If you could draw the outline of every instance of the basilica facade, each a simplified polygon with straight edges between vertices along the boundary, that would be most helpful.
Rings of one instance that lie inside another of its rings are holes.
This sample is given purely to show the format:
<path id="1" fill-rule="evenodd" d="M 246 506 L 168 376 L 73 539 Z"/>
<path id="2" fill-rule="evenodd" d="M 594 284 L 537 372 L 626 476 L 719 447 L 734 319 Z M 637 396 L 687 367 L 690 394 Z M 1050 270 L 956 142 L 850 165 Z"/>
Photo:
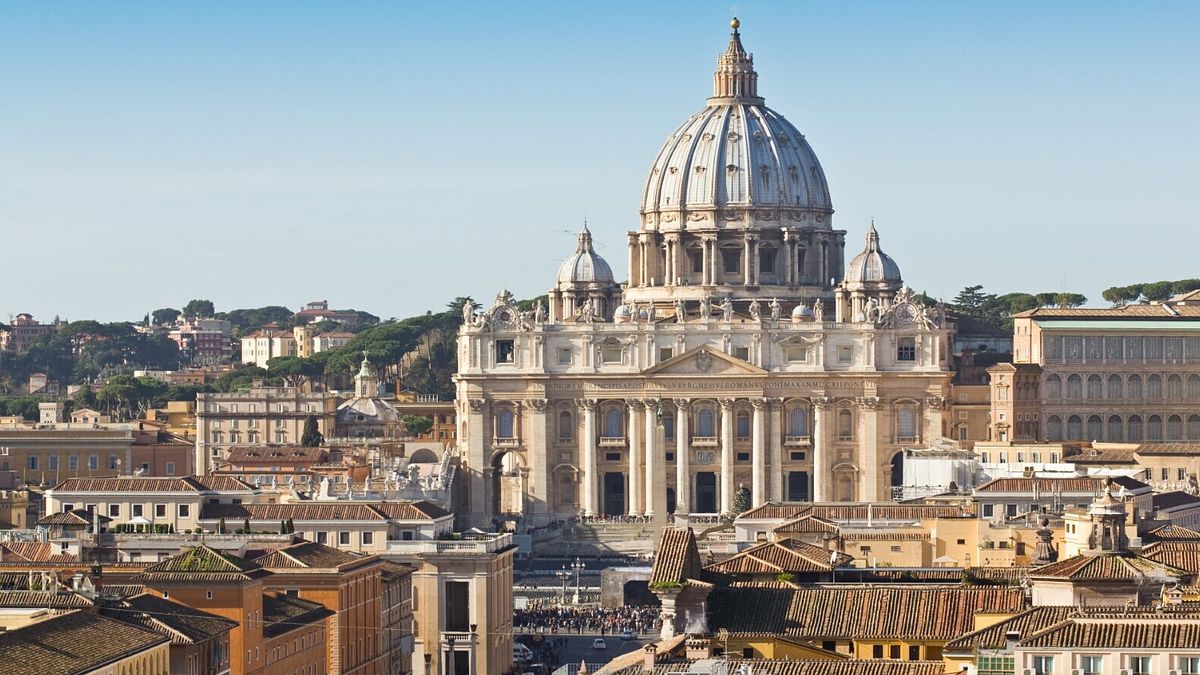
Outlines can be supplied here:
<path id="1" fill-rule="evenodd" d="M 638 230 L 627 234 L 629 279 L 618 284 L 609 263 L 596 253 L 586 224 L 543 304 L 523 312 L 505 291 L 481 314 L 466 308 L 458 343 L 457 401 L 471 524 L 518 518 L 533 525 L 577 515 L 727 514 L 738 504 L 771 501 L 873 501 L 890 499 L 890 486 L 899 483 L 900 449 L 926 443 L 945 432 L 949 334 L 942 308 L 919 303 L 903 283 L 898 265 L 883 252 L 874 223 L 868 227 L 861 252 L 844 264 L 845 231 L 833 229 L 833 210 L 823 170 L 804 136 L 760 97 L 752 55 L 744 50 L 735 19 L 727 50 L 718 57 L 712 98 L 669 136 L 653 163 L 644 188 Z"/>

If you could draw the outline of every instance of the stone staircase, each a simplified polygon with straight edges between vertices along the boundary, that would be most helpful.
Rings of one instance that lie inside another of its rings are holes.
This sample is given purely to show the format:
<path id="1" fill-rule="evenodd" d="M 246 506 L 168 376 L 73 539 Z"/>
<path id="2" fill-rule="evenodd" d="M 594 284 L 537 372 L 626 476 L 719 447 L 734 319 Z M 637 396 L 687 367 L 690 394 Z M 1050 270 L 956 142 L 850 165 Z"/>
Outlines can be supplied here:
<path id="1" fill-rule="evenodd" d="M 596 523 L 576 523 L 565 527 L 557 540 L 534 545 L 537 553 L 551 555 L 596 557 L 601 556 L 635 556 L 653 553 L 661 524 L 650 523 L 598 522 Z"/>

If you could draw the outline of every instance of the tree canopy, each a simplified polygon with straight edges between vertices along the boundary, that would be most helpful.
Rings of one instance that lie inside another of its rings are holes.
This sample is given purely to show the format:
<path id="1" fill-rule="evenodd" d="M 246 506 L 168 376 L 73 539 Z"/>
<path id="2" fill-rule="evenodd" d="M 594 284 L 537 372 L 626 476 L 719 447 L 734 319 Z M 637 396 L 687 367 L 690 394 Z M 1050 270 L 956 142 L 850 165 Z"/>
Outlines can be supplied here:
<path id="1" fill-rule="evenodd" d="M 183 306 L 182 313 L 186 316 L 194 318 L 212 318 L 215 314 L 215 308 L 211 300 L 193 299 Z"/>

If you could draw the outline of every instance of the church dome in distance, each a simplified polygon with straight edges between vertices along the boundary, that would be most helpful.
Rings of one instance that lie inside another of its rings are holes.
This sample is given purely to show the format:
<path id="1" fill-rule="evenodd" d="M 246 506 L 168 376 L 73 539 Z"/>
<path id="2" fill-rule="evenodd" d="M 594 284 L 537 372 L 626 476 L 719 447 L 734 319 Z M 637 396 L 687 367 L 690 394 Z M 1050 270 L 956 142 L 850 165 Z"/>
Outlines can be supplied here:
<path id="1" fill-rule="evenodd" d="M 578 236 L 578 242 L 576 252 L 564 260 L 558 271 L 557 279 L 558 285 L 581 285 L 610 286 L 615 284 L 614 276 L 608 263 L 598 254 L 593 250 L 592 236 L 585 223 Z"/>
<path id="2" fill-rule="evenodd" d="M 844 278 L 847 283 L 853 283 L 876 284 L 880 283 L 893 284 L 900 284 L 902 280 L 899 267 L 893 259 L 882 251 L 879 245 L 879 236 L 872 221 L 868 230 L 864 250 L 852 259 L 846 266 Z"/>

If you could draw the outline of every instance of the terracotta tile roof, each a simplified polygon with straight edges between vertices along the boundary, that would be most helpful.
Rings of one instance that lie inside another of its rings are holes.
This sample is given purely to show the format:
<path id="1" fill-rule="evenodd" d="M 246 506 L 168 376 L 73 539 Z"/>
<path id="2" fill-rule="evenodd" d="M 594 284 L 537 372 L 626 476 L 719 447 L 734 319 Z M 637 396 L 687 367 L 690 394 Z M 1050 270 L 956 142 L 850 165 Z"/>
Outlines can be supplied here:
<path id="1" fill-rule="evenodd" d="M 615 675 L 619 672 L 623 674 L 633 668 L 637 668 L 639 675 L 643 660 L 643 652 L 639 649 L 619 656 L 595 670 L 594 675 Z M 680 635 L 655 643 L 656 658 L 665 657 L 682 647 L 686 641 L 687 635 Z"/>
<path id="2" fill-rule="evenodd" d="M 61 591 L 15 590 L 0 591 L 0 607 L 19 608 L 81 609 L 93 607 L 93 601 L 77 592 Z"/>
<path id="3" fill-rule="evenodd" d="M 875 520 L 912 520 L 924 518 L 947 517 L 957 517 L 971 514 L 956 505 L 937 504 L 855 503 L 787 503 L 769 502 L 742 513 L 737 520 L 766 519 L 790 520 L 803 515 L 813 515 L 832 522 L 851 520 L 867 520 L 868 514 Z"/>
<path id="4" fill-rule="evenodd" d="M 160 562 L 146 568 L 136 580 L 143 582 L 166 581 L 228 581 L 247 580 L 267 575 L 260 566 L 231 554 L 220 552 L 206 546 L 202 545 L 189 548 Z"/>
<path id="5" fill-rule="evenodd" d="M 788 520 L 776 527 L 772 531 L 779 534 L 798 533 L 834 533 L 838 532 L 838 526 L 832 522 L 808 513 Z"/>
<path id="6" fill-rule="evenodd" d="M 1168 579 L 1177 579 L 1188 576 L 1185 570 L 1145 557 L 1130 553 L 1112 553 L 1097 555 L 1078 555 L 1036 568 L 1030 572 L 1029 577 L 1035 579 L 1062 579 L 1080 581 L 1123 581 L 1136 582 L 1145 580 L 1147 576 Z"/>
<path id="7" fill-rule="evenodd" d="M 265 594 L 263 598 L 263 629 L 264 637 L 276 637 L 285 633 L 314 624 L 336 613 L 317 603 L 282 593 L 280 594 Z"/>
<path id="8" fill-rule="evenodd" d="M 926 541 L 930 540 L 930 535 L 925 532 L 895 531 L 885 532 L 864 532 L 842 531 L 842 538 L 846 541 Z"/>
<path id="9" fill-rule="evenodd" d="M 1171 523 L 1150 531 L 1145 539 L 1156 541 L 1191 540 L 1200 540 L 1200 531 L 1190 529 Z"/>
<path id="10" fill-rule="evenodd" d="M 1125 617 L 1118 620 L 1097 620 L 1081 618 L 1070 619 L 1020 640 L 1022 647 L 1038 648 L 1045 647 L 1076 649 L 1177 649 L 1185 645 L 1200 645 L 1200 620 L 1186 620 L 1174 619 L 1167 621 L 1150 619 L 1142 621 Z"/>
<path id="11" fill-rule="evenodd" d="M 1013 315 L 1014 318 L 1055 319 L 1140 319 L 1151 318 L 1168 320 L 1173 319 L 1183 320 L 1200 317 L 1200 306 L 1182 305 L 1171 305 L 1172 309 L 1180 316 L 1175 316 L 1168 312 L 1162 304 L 1137 304 L 1106 308 L 1038 308 L 1021 312 Z"/>
<path id="12" fill-rule="evenodd" d="M 45 562 L 50 561 L 57 555 L 53 549 L 53 545 L 49 542 L 25 542 L 11 541 L 0 544 L 0 560 L 7 561 L 14 561 Z"/>
<path id="13" fill-rule="evenodd" d="M 702 575 L 702 565 L 698 551 L 694 532 L 691 528 L 683 529 L 668 527 L 662 530 L 656 551 L 649 581 L 650 584 L 669 583 L 681 583 L 688 579 L 700 579 Z"/>
<path id="14" fill-rule="evenodd" d="M 714 608 L 710 628 L 727 628 L 732 632 L 771 632 L 813 640 L 851 639 L 949 640 L 974 629 L 974 617 L 977 612 L 1016 612 L 1024 606 L 1023 590 L 1001 587 L 971 588 L 880 584 L 867 586 L 784 589 L 729 588 L 716 590 L 711 597 Z"/>
<path id="15" fill-rule="evenodd" d="M 414 502 L 381 502 L 370 505 L 391 520 L 437 520 L 453 514 L 432 502 L 422 500 Z"/>
<path id="16" fill-rule="evenodd" d="M 52 488 L 54 492 L 197 492 L 220 491 L 250 491 L 256 488 L 231 476 L 186 476 L 172 478 L 140 477 L 96 478 L 68 478 Z"/>
<path id="17" fill-rule="evenodd" d="M 1200 453 L 1200 443 L 1147 443 L 1138 446 L 1135 451 L 1137 455 L 1152 456 L 1196 455 Z"/>
<path id="18" fill-rule="evenodd" d="M 6 675 L 61 675 L 92 672 L 117 661 L 167 643 L 166 637 L 117 620 L 82 611 L 75 611 L 42 621 L 21 629 L 0 633 L 0 662 Z"/>
<path id="19" fill-rule="evenodd" d="M 1081 464 L 1114 464 L 1118 463 L 1127 464 L 1136 464 L 1136 449 L 1132 447 L 1112 446 L 1108 447 L 1064 448 L 1064 461 Z"/>
<path id="20" fill-rule="evenodd" d="M 1025 579 L 1029 571 L 1029 567 L 973 567 L 964 569 L 955 567 L 941 568 L 901 568 L 889 567 L 859 568 L 839 569 L 838 579 L 856 580 L 866 581 L 917 582 L 925 583 L 978 585 L 984 583 L 1000 581 L 1015 584 Z"/>
<path id="21" fill-rule="evenodd" d="M 1158 493 L 1153 495 L 1152 499 L 1153 509 L 1160 510 L 1171 509 L 1180 507 L 1193 506 L 1200 504 L 1200 496 L 1193 495 L 1182 491 L 1172 491 L 1170 492 Z"/>
<path id="22" fill-rule="evenodd" d="M 227 633 L 240 624 L 236 621 L 212 614 L 148 593 L 126 598 L 101 608 L 101 614 L 166 636 L 175 644 L 179 645 L 200 643 Z"/>
<path id="23" fill-rule="evenodd" d="M 946 675 L 946 667 L 942 661 L 900 661 L 878 660 L 815 659 L 803 660 L 729 659 L 727 663 L 729 673 L 738 673 L 744 666 L 757 675 Z M 655 665 L 654 675 L 677 675 L 688 671 L 688 667 L 695 662 L 683 660 L 673 660 Z M 625 666 L 618 670 L 604 670 L 596 675 L 643 675 L 640 652 L 632 652 L 640 659 L 637 663 Z"/>
<path id="24" fill-rule="evenodd" d="M 974 651 L 978 649 L 999 649 L 1006 646 L 1008 631 L 1017 632 L 1019 636 L 1027 636 L 1056 624 L 1066 619 L 1076 608 L 1069 606 L 1049 606 L 1032 608 L 993 625 L 967 633 L 948 642 L 944 648 L 946 652 Z"/>
<path id="25" fill-rule="evenodd" d="M 1167 565 L 1177 569 L 1185 570 L 1194 575 L 1200 576 L 1200 540 L 1178 540 L 1174 541 L 1160 541 L 1152 543 L 1141 550 L 1141 554 L 1148 559 Z"/>
<path id="26" fill-rule="evenodd" d="M 326 449 L 319 447 L 308 447 L 252 446 L 250 447 L 235 447 L 230 450 L 227 460 L 228 464 L 311 464 L 324 461 L 328 453 Z"/>
<path id="27" fill-rule="evenodd" d="M 382 567 L 382 579 L 384 583 L 389 583 L 396 580 L 410 575 L 416 571 L 414 567 L 385 560 Z"/>
<path id="28" fill-rule="evenodd" d="M 310 521 L 314 520 L 327 521 L 349 520 L 354 521 L 386 521 L 384 515 L 368 504 L 347 502 L 307 502 L 303 503 L 271 504 L 209 504 L 202 507 L 201 520 L 233 520 L 270 521 L 275 524 L 283 520 Z"/>
<path id="29" fill-rule="evenodd" d="M 337 568 L 345 564 L 362 560 L 363 556 L 353 554 L 315 542 L 306 541 L 271 551 L 260 557 L 254 559 L 254 563 L 266 569 L 293 568 Z"/>
<path id="30" fill-rule="evenodd" d="M 198 483 L 206 489 L 210 491 L 229 492 L 239 492 L 256 491 L 256 487 L 233 476 L 217 475 L 209 475 L 201 477 L 191 477 Z"/>
<path id="31" fill-rule="evenodd" d="M 975 488 L 976 493 L 999 492 L 1022 492 L 1031 493 L 1035 490 L 1047 495 L 1057 492 L 1098 493 L 1104 478 L 1081 478 L 999 478 L 991 480 Z M 1114 485 L 1131 490 L 1138 490 L 1150 487 L 1146 483 L 1129 477 L 1113 477 L 1112 481 Z"/>
<path id="32" fill-rule="evenodd" d="M 75 509 L 71 511 L 50 514 L 37 521 L 36 525 L 49 526 L 64 526 L 68 527 L 75 526 L 91 526 L 93 523 L 93 514 L 87 510 L 81 509 Z M 111 518 L 97 514 L 100 523 L 106 523 L 111 521 Z"/>
<path id="33" fill-rule="evenodd" d="M 705 570 L 713 573 L 731 575 L 776 575 L 781 573 L 800 574 L 826 573 L 835 567 L 841 567 L 849 564 L 853 560 L 851 556 L 833 551 L 795 539 L 785 539 L 780 541 L 766 542 L 752 547 L 721 562 L 706 566 Z"/>

